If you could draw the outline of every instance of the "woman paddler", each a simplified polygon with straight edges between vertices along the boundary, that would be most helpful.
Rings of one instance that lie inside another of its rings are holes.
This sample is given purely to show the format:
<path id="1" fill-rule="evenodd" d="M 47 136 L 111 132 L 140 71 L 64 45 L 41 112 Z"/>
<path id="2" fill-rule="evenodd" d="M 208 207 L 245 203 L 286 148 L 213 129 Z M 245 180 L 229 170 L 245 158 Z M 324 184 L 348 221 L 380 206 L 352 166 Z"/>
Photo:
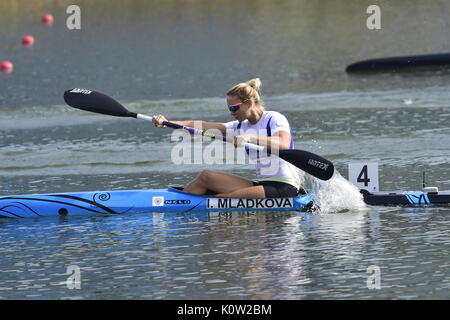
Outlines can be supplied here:
<path id="1" fill-rule="evenodd" d="M 272 150 L 293 149 L 293 141 L 289 123 L 285 116 L 275 111 L 265 111 L 260 95 L 261 80 L 257 78 L 233 86 L 227 93 L 226 98 L 229 112 L 237 120 L 224 123 L 200 121 L 195 120 L 175 121 L 170 121 L 180 125 L 191 127 L 197 125 L 197 129 L 207 130 L 214 129 L 218 130 L 224 135 L 234 140 L 235 145 L 240 146 L 247 142 L 254 143 Z M 240 176 L 213 170 L 204 170 L 184 188 L 185 192 L 201 195 L 212 192 L 221 197 L 246 198 L 264 198 L 295 197 L 299 192 L 299 184 L 301 171 L 289 163 L 273 155 L 269 155 L 250 150 L 249 155 L 255 162 L 257 180 L 253 181 Z M 168 120 L 162 115 L 157 115 L 152 118 L 156 127 L 163 127 L 162 122 Z M 202 124 L 200 129 L 197 124 Z"/>

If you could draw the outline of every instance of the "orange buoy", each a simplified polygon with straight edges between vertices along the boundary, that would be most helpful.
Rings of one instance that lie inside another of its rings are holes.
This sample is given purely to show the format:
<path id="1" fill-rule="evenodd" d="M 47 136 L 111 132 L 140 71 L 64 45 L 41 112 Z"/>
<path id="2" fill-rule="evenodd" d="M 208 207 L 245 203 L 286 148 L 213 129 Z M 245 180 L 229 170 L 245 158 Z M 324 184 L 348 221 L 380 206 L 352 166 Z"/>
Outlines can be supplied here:
<path id="1" fill-rule="evenodd" d="M 31 47 L 33 46 L 35 41 L 33 36 L 29 35 L 27 35 L 22 38 L 22 44 L 27 47 Z"/>
<path id="2" fill-rule="evenodd" d="M 54 20 L 53 15 L 52 15 L 49 13 L 45 14 L 44 14 L 41 19 L 42 23 L 49 26 L 50 25 L 52 25 Z"/>
<path id="3" fill-rule="evenodd" d="M 9 74 L 13 72 L 13 68 L 14 68 L 13 64 L 9 61 L 2 61 L 4 62 L 0 63 L 0 71 L 2 71 L 4 73 Z"/>

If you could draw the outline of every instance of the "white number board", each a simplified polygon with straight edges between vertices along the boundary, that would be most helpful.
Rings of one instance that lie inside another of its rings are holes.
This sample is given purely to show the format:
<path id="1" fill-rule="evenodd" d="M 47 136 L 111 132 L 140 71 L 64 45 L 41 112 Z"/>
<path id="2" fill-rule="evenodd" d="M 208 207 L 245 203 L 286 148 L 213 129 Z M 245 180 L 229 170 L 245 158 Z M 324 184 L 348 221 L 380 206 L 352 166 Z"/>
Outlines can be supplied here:
<path id="1" fill-rule="evenodd" d="M 349 176 L 349 181 L 355 185 L 360 189 L 366 190 L 370 192 L 378 192 L 379 190 L 378 167 L 378 163 L 350 163 L 348 168 Z"/>

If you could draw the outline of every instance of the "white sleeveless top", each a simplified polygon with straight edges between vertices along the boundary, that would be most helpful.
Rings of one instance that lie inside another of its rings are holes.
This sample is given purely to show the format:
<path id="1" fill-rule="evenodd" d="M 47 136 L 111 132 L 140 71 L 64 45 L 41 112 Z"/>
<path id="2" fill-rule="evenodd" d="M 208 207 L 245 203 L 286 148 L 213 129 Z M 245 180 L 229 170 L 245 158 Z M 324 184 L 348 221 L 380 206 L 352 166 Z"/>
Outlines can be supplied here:
<path id="1" fill-rule="evenodd" d="M 251 160 L 255 162 L 256 174 L 257 180 L 262 181 L 275 181 L 287 183 L 299 188 L 299 172 L 304 172 L 297 169 L 296 167 L 274 155 L 266 155 L 254 150 L 246 150 Z M 272 136 L 279 131 L 288 131 L 291 135 L 290 149 L 294 148 L 290 125 L 285 116 L 278 112 L 274 111 L 264 111 L 261 117 L 257 123 L 253 125 L 246 119 L 242 122 L 232 121 L 225 124 L 227 135 L 229 137 L 246 134 L 255 134 L 261 136 Z"/>

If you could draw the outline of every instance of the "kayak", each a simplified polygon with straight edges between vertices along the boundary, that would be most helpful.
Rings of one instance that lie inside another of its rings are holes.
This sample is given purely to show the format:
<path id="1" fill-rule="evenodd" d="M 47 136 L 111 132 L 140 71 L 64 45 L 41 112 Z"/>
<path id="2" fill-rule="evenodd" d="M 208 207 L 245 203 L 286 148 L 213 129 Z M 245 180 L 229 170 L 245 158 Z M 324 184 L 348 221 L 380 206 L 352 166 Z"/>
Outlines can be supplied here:
<path id="1" fill-rule="evenodd" d="M 445 205 L 450 205 L 450 190 L 436 192 L 414 191 L 396 191 L 374 192 L 372 193 L 365 190 L 360 190 L 364 198 L 364 202 L 369 205 L 382 206 L 415 206 L 438 205 L 440 206 Z"/>
<path id="2" fill-rule="evenodd" d="M 394 72 L 404 70 L 412 71 L 415 70 L 430 70 L 438 68 L 450 67 L 450 53 L 439 53 L 437 54 L 431 54 L 408 56 L 391 57 L 372 59 L 356 62 L 346 67 L 346 73 L 379 72 Z"/>
<path id="3" fill-rule="evenodd" d="M 66 193 L 17 195 L 0 196 L 0 217 L 16 217 L 63 216 L 78 214 L 124 214 L 140 212 L 153 212 L 157 213 L 174 212 L 204 212 L 213 211 L 217 212 L 238 211 L 306 211 L 311 208 L 313 198 L 311 194 L 305 194 L 290 198 L 241 199 L 235 198 L 226 198 L 204 195 L 196 195 L 184 192 L 175 188 L 166 188 L 164 189 L 100 191 Z"/>

